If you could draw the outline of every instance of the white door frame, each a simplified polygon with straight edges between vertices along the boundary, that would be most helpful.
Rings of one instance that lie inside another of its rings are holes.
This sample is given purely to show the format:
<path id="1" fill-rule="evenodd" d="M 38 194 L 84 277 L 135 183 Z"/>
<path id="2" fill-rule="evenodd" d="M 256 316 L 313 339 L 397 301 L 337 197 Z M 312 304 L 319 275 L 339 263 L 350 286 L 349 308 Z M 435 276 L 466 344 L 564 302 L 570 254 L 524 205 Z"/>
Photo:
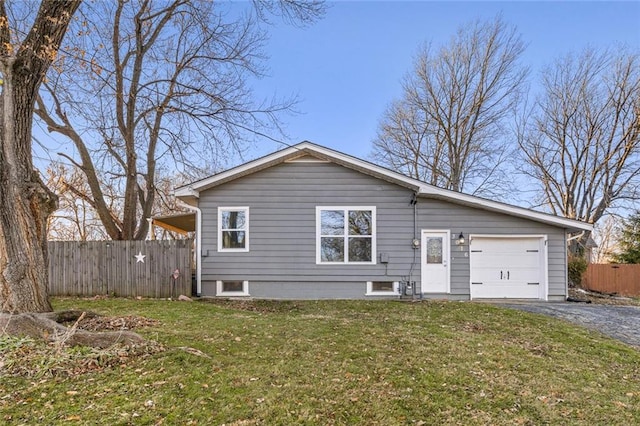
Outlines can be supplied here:
<path id="1" fill-rule="evenodd" d="M 504 239 L 527 238 L 534 238 L 540 240 L 540 251 L 542 255 L 540 261 L 542 283 L 539 289 L 539 300 L 548 301 L 549 285 L 548 245 L 548 235 L 544 234 L 509 234 L 505 235 L 497 234 L 471 234 L 469 237 L 469 254 L 470 258 L 469 267 L 469 274 L 470 278 L 469 285 L 469 291 L 470 299 L 474 300 L 471 265 L 471 256 L 473 256 L 473 250 L 472 243 L 474 238 L 500 238 Z"/>
<path id="2" fill-rule="evenodd" d="M 421 236 L 420 264 L 421 268 L 421 293 L 426 294 L 449 294 L 451 290 L 451 231 L 442 229 L 437 230 L 431 229 L 421 229 Z M 440 291 L 435 292 L 426 290 L 424 284 L 426 281 L 426 270 L 425 266 L 426 262 L 426 237 L 437 234 L 443 237 L 443 262 L 446 268 L 446 289 L 444 292 Z"/>

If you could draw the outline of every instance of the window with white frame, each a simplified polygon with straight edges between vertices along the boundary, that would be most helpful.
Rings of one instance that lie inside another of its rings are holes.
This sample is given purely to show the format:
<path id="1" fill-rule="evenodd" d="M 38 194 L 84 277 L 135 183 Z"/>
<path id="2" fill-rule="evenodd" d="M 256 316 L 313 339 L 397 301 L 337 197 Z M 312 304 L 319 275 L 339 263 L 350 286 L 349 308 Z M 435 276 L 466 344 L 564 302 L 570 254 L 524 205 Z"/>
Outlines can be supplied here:
<path id="1" fill-rule="evenodd" d="M 234 280 L 217 280 L 216 283 L 216 296 L 249 296 L 248 281 Z"/>
<path id="2" fill-rule="evenodd" d="M 400 295 L 399 282 L 395 281 L 367 281 L 366 295 L 371 296 L 385 296 Z"/>
<path id="3" fill-rule="evenodd" d="M 317 239 L 317 263 L 322 264 L 350 263 L 357 264 L 375 264 L 376 240 L 376 207 L 316 207 Z"/>
<path id="4" fill-rule="evenodd" d="M 249 207 L 218 207 L 218 251 L 249 251 Z"/>

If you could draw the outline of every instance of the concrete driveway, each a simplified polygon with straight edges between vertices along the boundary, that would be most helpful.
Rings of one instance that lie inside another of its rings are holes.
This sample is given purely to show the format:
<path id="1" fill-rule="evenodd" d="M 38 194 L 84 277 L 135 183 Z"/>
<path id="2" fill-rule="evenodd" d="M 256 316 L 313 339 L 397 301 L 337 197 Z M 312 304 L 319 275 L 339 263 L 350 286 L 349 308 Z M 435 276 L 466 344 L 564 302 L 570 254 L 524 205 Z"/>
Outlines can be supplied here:
<path id="1" fill-rule="evenodd" d="M 567 320 L 572 322 L 600 332 L 630 345 L 640 348 L 640 306 L 629 306 L 573 303 L 543 303 L 533 302 L 531 303 L 511 303 L 499 304 L 502 306 L 530 312 L 543 314 Z"/>

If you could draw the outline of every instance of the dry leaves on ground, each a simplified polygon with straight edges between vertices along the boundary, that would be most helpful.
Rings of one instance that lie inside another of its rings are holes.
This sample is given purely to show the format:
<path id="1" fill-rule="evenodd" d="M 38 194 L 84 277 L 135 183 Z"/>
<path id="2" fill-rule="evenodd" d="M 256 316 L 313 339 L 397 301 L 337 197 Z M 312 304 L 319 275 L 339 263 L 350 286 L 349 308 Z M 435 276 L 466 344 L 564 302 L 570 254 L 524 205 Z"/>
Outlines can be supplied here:
<path id="1" fill-rule="evenodd" d="M 575 300 L 590 303 L 613 305 L 625 305 L 640 306 L 640 299 L 636 299 L 612 294 L 603 293 L 576 288 L 569 288 L 569 297 Z"/>
<path id="2" fill-rule="evenodd" d="M 126 316 L 116 317 L 106 317 L 98 316 L 85 319 L 79 322 L 78 327 L 88 331 L 107 331 L 130 330 L 147 327 L 153 327 L 162 324 L 158 320 L 131 315 Z"/>

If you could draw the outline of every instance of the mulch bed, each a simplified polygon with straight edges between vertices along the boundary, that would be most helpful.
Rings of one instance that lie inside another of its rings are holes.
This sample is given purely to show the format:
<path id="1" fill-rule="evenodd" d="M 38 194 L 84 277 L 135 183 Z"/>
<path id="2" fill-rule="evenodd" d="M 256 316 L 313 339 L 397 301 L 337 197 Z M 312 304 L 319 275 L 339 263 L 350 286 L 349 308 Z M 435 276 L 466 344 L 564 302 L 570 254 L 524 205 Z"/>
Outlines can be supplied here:
<path id="1" fill-rule="evenodd" d="M 582 288 L 569 288 L 569 297 L 572 301 L 576 301 L 599 304 L 616 305 L 625 305 L 640 306 L 640 299 L 621 296 L 614 294 L 604 293 L 581 289 Z"/>

